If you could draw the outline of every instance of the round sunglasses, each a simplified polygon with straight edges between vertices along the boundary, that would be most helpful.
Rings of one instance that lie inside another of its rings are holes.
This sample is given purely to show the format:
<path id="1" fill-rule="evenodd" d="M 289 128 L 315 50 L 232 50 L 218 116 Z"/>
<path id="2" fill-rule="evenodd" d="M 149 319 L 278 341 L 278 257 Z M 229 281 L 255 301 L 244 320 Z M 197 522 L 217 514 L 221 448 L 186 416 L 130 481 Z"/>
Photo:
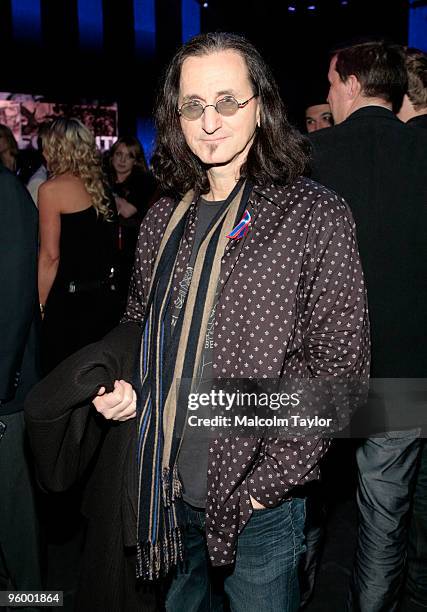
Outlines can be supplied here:
<path id="1" fill-rule="evenodd" d="M 230 95 L 220 99 L 214 104 L 208 104 L 203 106 L 198 100 L 192 100 L 183 104 L 178 109 L 178 114 L 184 118 L 191 121 L 199 119 L 203 114 L 207 107 L 213 107 L 221 116 L 233 116 L 240 108 L 244 108 L 252 99 L 256 98 L 258 94 L 255 94 L 245 101 L 239 103 L 234 97 Z"/>

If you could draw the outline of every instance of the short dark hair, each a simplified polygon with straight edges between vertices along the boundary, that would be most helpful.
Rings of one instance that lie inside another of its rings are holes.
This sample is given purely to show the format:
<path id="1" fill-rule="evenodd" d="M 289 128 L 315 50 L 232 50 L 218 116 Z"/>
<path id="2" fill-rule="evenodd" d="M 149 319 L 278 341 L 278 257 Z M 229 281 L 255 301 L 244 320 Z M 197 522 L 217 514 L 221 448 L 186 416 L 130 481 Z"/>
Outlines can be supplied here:
<path id="1" fill-rule="evenodd" d="M 257 94 L 260 106 L 260 126 L 257 131 L 246 161 L 241 168 L 240 174 L 258 184 L 278 183 L 283 184 L 291 182 L 306 169 L 308 162 L 308 145 L 306 139 L 288 122 L 277 84 L 269 68 L 255 47 L 243 37 L 229 33 L 209 33 L 196 36 L 180 48 L 173 58 L 167 69 L 159 92 L 156 109 L 157 142 L 152 160 L 154 172 L 163 189 L 181 194 L 193 188 L 200 193 L 205 193 L 209 190 L 206 166 L 195 156 L 187 145 L 181 128 L 178 113 L 178 102 L 181 70 L 183 63 L 188 57 L 208 55 L 224 51 L 234 51 L 240 54 L 245 61 L 254 94 Z"/>
<path id="2" fill-rule="evenodd" d="M 403 98 L 407 88 L 407 77 L 402 48 L 398 45 L 380 41 L 361 43 L 338 50 L 333 54 L 337 57 L 335 68 L 340 77 L 341 81 L 345 82 L 351 74 L 356 76 L 361 85 L 363 94 L 368 97 L 378 97 L 391 104 L 394 112 L 398 112 L 402 104 Z"/>
<path id="3" fill-rule="evenodd" d="M 404 48 L 406 66 L 408 75 L 408 88 L 407 93 L 410 100 L 416 110 L 427 108 L 427 54 L 420 50 L 415 48 Z"/>

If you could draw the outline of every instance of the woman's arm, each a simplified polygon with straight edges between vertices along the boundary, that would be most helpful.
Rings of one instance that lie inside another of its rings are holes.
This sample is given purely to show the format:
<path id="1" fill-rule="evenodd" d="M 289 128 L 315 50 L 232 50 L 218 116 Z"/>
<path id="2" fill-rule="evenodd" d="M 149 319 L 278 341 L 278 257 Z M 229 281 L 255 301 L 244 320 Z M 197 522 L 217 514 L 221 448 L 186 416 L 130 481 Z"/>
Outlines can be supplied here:
<path id="1" fill-rule="evenodd" d="M 135 215 L 139 210 L 132 204 L 122 197 L 117 196 L 115 197 L 116 207 L 119 215 L 126 219 L 131 217 Z"/>
<path id="2" fill-rule="evenodd" d="M 60 233 L 61 229 L 60 212 L 58 204 L 59 198 L 56 197 L 55 190 L 49 182 L 49 181 L 40 186 L 38 195 L 40 238 L 40 246 L 38 266 L 38 277 L 39 299 L 41 305 L 45 304 L 52 286 L 57 274 L 60 258 Z"/>

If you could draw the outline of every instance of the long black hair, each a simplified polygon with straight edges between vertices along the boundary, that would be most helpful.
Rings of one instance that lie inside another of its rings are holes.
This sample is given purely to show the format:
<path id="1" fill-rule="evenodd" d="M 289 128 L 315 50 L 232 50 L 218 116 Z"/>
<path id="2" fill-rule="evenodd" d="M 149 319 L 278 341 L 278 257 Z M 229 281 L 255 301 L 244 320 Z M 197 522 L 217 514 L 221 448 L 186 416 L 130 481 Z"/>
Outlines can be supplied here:
<path id="1" fill-rule="evenodd" d="M 180 48 L 173 58 L 167 69 L 158 96 L 155 113 L 157 132 L 157 138 L 155 150 L 152 160 L 154 172 L 163 189 L 181 194 L 193 188 L 200 193 L 208 193 L 209 187 L 206 166 L 194 155 L 186 143 L 180 124 L 178 113 L 178 103 L 181 71 L 183 63 L 188 57 L 208 55 L 224 51 L 234 51 L 240 54 L 246 62 L 250 82 L 260 104 L 260 126 L 257 131 L 246 161 L 240 169 L 240 174 L 261 185 L 270 183 L 285 184 L 291 182 L 307 168 L 309 147 L 305 138 L 288 122 L 277 84 L 269 68 L 255 47 L 243 37 L 230 33 L 208 33 L 196 36 Z"/>

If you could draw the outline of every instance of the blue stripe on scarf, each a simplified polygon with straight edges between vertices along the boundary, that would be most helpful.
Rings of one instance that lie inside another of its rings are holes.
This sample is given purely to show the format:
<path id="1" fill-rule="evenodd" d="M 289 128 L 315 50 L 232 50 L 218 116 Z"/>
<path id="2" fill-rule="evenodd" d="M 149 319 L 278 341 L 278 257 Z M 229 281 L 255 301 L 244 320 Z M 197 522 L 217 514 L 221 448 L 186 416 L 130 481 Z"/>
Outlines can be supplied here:
<path id="1" fill-rule="evenodd" d="M 148 328 L 148 319 L 146 324 L 144 332 L 143 345 L 143 373 L 145 376 L 146 372 L 147 359 L 148 343 L 148 335 L 149 337 Z"/>
<path id="2" fill-rule="evenodd" d="M 145 432 L 147 427 L 148 419 L 151 414 L 151 398 L 148 402 L 146 413 L 143 420 L 139 434 L 138 453 L 138 461 L 140 461 L 141 457 L 141 447 Z"/>
<path id="3" fill-rule="evenodd" d="M 159 396 L 160 406 L 164 407 L 163 406 L 163 365 L 164 343 L 164 320 L 161 321 L 160 342 L 160 353 L 161 359 L 160 357 L 159 378 Z"/>
<path id="4" fill-rule="evenodd" d="M 160 452 L 163 447 L 163 434 L 160 433 L 157 448 L 154 490 L 153 511 L 153 519 L 151 539 L 153 543 L 156 542 L 156 537 L 157 519 L 160 497 L 159 493 L 160 489 L 159 483 L 160 477 Z M 162 424 L 163 418 L 163 386 L 162 373 L 163 357 L 160 360 L 160 365 L 158 374 L 159 378 L 159 404 L 162 410 L 160 425 Z M 162 319 L 160 327 L 160 354 L 163 355 L 164 345 L 164 322 Z"/>
<path id="5" fill-rule="evenodd" d="M 160 489 L 159 485 L 160 473 L 160 449 L 162 445 L 158 444 L 157 449 L 156 466 L 156 470 L 154 490 L 153 511 L 153 522 L 151 538 L 153 543 L 155 543 L 157 539 L 156 536 L 156 529 L 158 528 L 157 521 L 157 517 L 158 513 L 160 496 L 159 495 Z"/>

